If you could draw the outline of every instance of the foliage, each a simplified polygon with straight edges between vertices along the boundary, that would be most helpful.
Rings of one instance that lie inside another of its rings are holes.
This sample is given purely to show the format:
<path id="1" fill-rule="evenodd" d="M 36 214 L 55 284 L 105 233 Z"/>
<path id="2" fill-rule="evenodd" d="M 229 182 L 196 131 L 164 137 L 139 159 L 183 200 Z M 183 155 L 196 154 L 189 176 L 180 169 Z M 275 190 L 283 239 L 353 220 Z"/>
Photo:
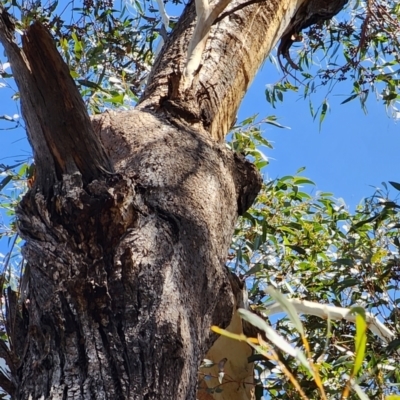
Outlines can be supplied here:
<path id="1" fill-rule="evenodd" d="M 13 15 L 19 15 L 20 19 L 15 21 L 17 29 L 20 33 L 35 20 L 39 20 L 47 26 L 53 35 L 59 50 L 70 69 L 71 73 L 88 105 L 90 112 L 99 113 L 105 109 L 131 105 L 136 103 L 153 61 L 154 44 L 159 36 L 157 26 L 160 22 L 158 11 L 147 1 L 121 4 L 118 9 L 114 8 L 113 0 L 84 0 L 80 7 L 76 7 L 74 3 L 60 3 L 56 0 L 52 2 L 24 2 L 4 0 L 0 3 Z M 2 72 L 0 68 L 0 73 L 5 83 L 12 78 L 11 74 Z"/>
<path id="2" fill-rule="evenodd" d="M 361 311 L 356 324 L 344 321 L 327 321 L 311 316 L 301 316 L 301 324 L 285 316 L 266 318 L 267 308 L 275 294 L 266 288 L 273 287 L 288 296 L 343 307 L 360 307 L 376 315 L 398 336 L 400 327 L 398 284 L 400 276 L 399 250 L 400 222 L 398 198 L 391 195 L 386 184 L 359 206 L 355 212 L 350 212 L 343 201 L 328 193 L 309 194 L 313 182 L 301 175 L 300 169 L 296 174 L 265 183 L 254 205 L 239 221 L 228 258 L 230 267 L 246 280 L 252 309 L 263 316 L 258 321 L 264 331 L 271 325 L 297 353 L 292 353 L 286 345 L 282 348 L 273 340 L 241 338 L 247 341 L 266 357 L 257 363 L 258 395 L 281 399 L 320 398 L 324 392 L 328 399 L 339 398 L 349 383 L 371 397 L 383 398 L 390 394 L 398 394 L 399 371 L 392 367 L 399 363 L 400 340 L 396 339 L 387 345 L 362 328 L 365 324 Z M 154 49 L 159 36 L 160 17 L 150 1 L 124 3 L 116 10 L 111 2 L 102 0 L 86 0 L 77 8 L 66 8 L 57 2 L 47 3 L 35 2 L 29 4 L 3 0 L 2 4 L 21 17 L 16 25 L 22 30 L 35 19 L 41 20 L 52 32 L 91 113 L 98 113 L 107 108 L 127 107 L 135 103 L 140 95 L 149 70 L 154 60 Z M 328 96 L 339 82 L 351 81 L 351 92 L 343 103 L 358 99 L 364 109 L 370 92 L 375 92 L 385 105 L 395 112 L 398 98 L 399 29 L 400 7 L 394 0 L 371 0 L 367 2 L 358 1 L 348 15 L 322 26 L 311 27 L 304 35 L 306 44 L 299 52 L 300 73 L 289 71 L 282 80 L 266 90 L 267 100 L 273 105 L 284 99 L 284 92 L 301 91 L 304 98 L 309 98 L 325 86 L 326 92 L 319 106 L 315 109 L 310 99 L 310 113 L 322 123 L 329 109 Z M 0 206 L 8 214 L 0 235 L 10 243 L 10 253 L 3 258 L 3 286 L 13 285 L 23 265 L 19 251 L 13 211 L 34 173 L 30 162 L 11 166 L 1 165 Z M 234 127 L 229 145 L 232 149 L 249 157 L 260 170 L 269 164 L 260 147 L 271 145 L 262 133 L 260 123 L 266 123 L 281 127 L 272 115 L 258 123 L 255 116 Z M 12 75 L 0 65 L 1 85 L 12 87 Z M 19 126 L 18 116 L 0 116 L 4 120 Z M 358 398 L 356 391 L 351 391 L 348 398 Z M 1 340 L 6 341 L 4 321 Z M 392 182 L 391 187 L 399 191 L 400 185 Z M 252 323 L 255 317 L 244 314 Z"/>
<path id="3" fill-rule="evenodd" d="M 34 164 L 29 160 L 23 160 L 13 165 L 0 164 L 0 207 L 3 219 L 0 224 L 0 242 L 1 240 L 4 248 L 8 248 L 8 252 L 4 255 L 0 253 L 0 264 L 2 268 L 0 271 L 0 281 L 7 287 L 12 287 L 13 290 L 18 291 L 22 271 L 24 263 L 21 253 L 21 241 L 17 232 L 15 210 L 29 186 L 30 186 L 34 177 Z"/>
<path id="4" fill-rule="evenodd" d="M 399 66 L 400 42 L 399 38 L 400 26 L 400 7 L 397 0 L 374 0 L 362 1 L 358 0 L 349 3 L 348 7 L 335 19 L 320 25 L 314 25 L 303 33 L 304 44 L 294 51 L 298 54 L 297 64 L 300 68 L 300 72 L 295 72 L 288 64 L 286 73 L 279 82 L 266 88 L 266 100 L 275 106 L 278 101 L 283 101 L 283 96 L 286 91 L 302 92 L 303 99 L 309 99 L 311 115 L 322 123 L 326 116 L 329 105 L 328 98 L 338 84 L 345 82 L 345 90 L 350 92 L 341 104 L 358 99 L 363 110 L 366 111 L 368 97 L 372 93 L 383 102 L 388 111 L 397 120 L 400 116 L 398 108 L 399 92 Z M 318 97 L 319 106 L 315 107 L 312 99 Z"/>
<path id="5" fill-rule="evenodd" d="M 343 200 L 336 199 L 329 193 L 309 194 L 313 182 L 299 174 L 299 170 L 297 175 L 283 177 L 274 181 L 266 182 L 254 205 L 241 219 L 236 230 L 229 259 L 229 266 L 246 280 L 252 309 L 265 316 L 272 298 L 267 288 L 275 287 L 290 298 L 306 299 L 319 303 L 351 308 L 356 306 L 375 314 L 396 336 L 400 333 L 398 284 L 399 278 L 400 219 L 398 197 L 391 198 L 388 185 L 384 183 L 373 195 L 363 201 L 354 213 L 349 212 Z M 302 316 L 302 322 L 306 335 L 302 335 L 300 329 L 289 317 L 270 317 L 270 324 L 296 348 L 306 352 L 308 360 L 316 365 L 325 392 L 329 399 L 342 398 L 342 388 L 354 378 L 353 387 L 356 383 L 368 396 L 381 398 L 385 395 L 398 393 L 397 384 L 400 380 L 399 372 L 393 366 L 400 362 L 400 343 L 397 339 L 388 344 L 367 333 L 368 341 L 361 359 L 357 355 L 357 344 L 361 339 L 357 324 L 341 321 L 327 321 L 311 316 Z M 269 398 L 289 399 L 304 398 L 320 398 L 321 393 L 313 375 L 304 370 L 304 366 L 275 346 L 267 345 L 275 354 L 275 366 L 271 371 L 271 363 L 258 363 L 259 384 L 269 393 Z M 305 397 L 296 392 L 282 365 L 287 369 L 300 384 Z M 391 181 L 391 187 L 400 190 L 400 184 Z M 354 391 L 348 398 L 358 398 Z M 244 135 L 244 144 L 248 139 L 248 135 Z"/>

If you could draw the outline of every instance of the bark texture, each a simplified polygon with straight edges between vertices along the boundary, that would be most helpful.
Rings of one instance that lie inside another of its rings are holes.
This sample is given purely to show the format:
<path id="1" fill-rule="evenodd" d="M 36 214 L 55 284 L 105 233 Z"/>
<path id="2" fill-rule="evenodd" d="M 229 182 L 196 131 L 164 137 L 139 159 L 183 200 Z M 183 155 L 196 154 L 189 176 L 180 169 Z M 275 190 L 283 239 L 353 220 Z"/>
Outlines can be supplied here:
<path id="1" fill-rule="evenodd" d="M 201 66 L 191 88 L 183 92 L 181 88 L 182 72 L 185 65 L 187 48 L 196 19 L 194 2 L 190 3 L 185 10 L 176 28 L 166 42 L 152 70 L 146 90 L 139 107 L 141 109 L 150 109 L 165 114 L 174 124 L 193 127 L 198 131 L 204 131 L 217 141 L 223 141 L 233 122 L 242 99 L 260 66 L 279 39 L 295 12 L 305 0 L 270 0 L 266 1 L 246 2 L 234 1 L 220 17 L 212 28 Z"/>
<path id="2" fill-rule="evenodd" d="M 195 16 L 192 3 L 188 6 L 155 65 L 146 92 L 137 110 L 123 113 L 106 113 L 91 124 L 71 78 L 45 29 L 37 22 L 28 29 L 21 49 L 14 43 L 12 22 L 4 11 L 0 17 L 0 38 L 6 49 L 20 90 L 24 116 L 37 165 L 37 181 L 18 207 L 19 230 L 26 243 L 24 251 L 28 264 L 22 296 L 22 310 L 18 317 L 18 336 L 24 339 L 10 362 L 12 391 L 17 399 L 195 399 L 199 362 L 216 338 L 210 334 L 210 325 L 228 326 L 233 314 L 235 301 L 224 264 L 237 216 L 250 206 L 260 188 L 261 180 L 254 167 L 239 155 L 230 153 L 221 142 L 233 121 L 241 99 L 257 69 L 284 29 L 301 0 L 272 0 L 243 7 L 237 0 L 213 29 L 201 69 L 193 86 L 183 92 L 180 87 L 181 72 Z"/>
<path id="3" fill-rule="evenodd" d="M 80 174 L 65 175 L 62 183 L 56 185 L 50 202 L 40 193 L 25 198 L 19 209 L 19 228 L 24 237 L 29 238 L 23 254 L 31 263 L 26 306 L 29 312 L 29 341 L 19 373 L 18 398 L 40 398 L 107 399 L 157 399 L 162 398 L 195 399 L 198 364 L 211 343 L 210 328 L 212 324 L 228 325 L 232 315 L 233 297 L 224 264 L 236 217 L 237 199 L 242 197 L 241 182 L 253 182 L 249 200 L 254 197 L 260 181 L 258 175 L 248 163 L 207 138 L 177 129 L 156 116 L 141 112 L 106 114 L 97 122 L 117 172 L 104 181 L 96 180 L 84 187 Z"/>
<path id="4" fill-rule="evenodd" d="M 90 120 L 79 92 L 71 76 L 68 68 L 55 48 L 53 40 L 48 32 L 40 23 L 36 23 L 31 26 L 23 37 L 23 51 L 15 44 L 13 36 L 13 25 L 7 13 L 3 12 L 0 18 L 0 39 L 11 63 L 14 77 L 20 91 L 21 107 L 27 129 L 28 137 L 33 149 L 37 168 L 36 181 L 36 186 L 46 193 L 50 191 L 54 183 L 62 179 L 62 174 L 69 174 L 80 173 L 85 184 L 99 177 L 106 172 L 112 172 L 112 166 L 93 130 Z"/>

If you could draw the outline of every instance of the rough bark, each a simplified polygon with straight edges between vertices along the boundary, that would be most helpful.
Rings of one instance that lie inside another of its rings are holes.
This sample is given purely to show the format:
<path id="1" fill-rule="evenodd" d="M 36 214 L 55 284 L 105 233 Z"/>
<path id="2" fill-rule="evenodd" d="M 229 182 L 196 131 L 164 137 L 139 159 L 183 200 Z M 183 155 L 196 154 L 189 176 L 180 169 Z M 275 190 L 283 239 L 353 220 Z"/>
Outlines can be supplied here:
<path id="1" fill-rule="evenodd" d="M 3 12 L 0 19 L 0 37 L 12 66 L 14 78 L 20 91 L 21 107 L 27 129 L 28 137 L 33 149 L 37 170 L 35 187 L 46 193 L 51 189 L 54 183 L 62 179 L 63 174 L 81 173 L 83 180 L 86 184 L 99 177 L 106 172 L 112 172 L 112 167 L 93 129 L 82 99 L 67 66 L 55 49 L 53 40 L 47 30 L 39 23 L 33 24 L 22 38 L 23 44 L 23 52 L 13 40 L 13 25 L 7 13 Z"/>
<path id="2" fill-rule="evenodd" d="M 210 344 L 210 325 L 215 324 L 227 325 L 231 317 L 233 300 L 229 282 L 223 266 L 236 217 L 237 201 L 241 191 L 240 182 L 253 182 L 253 188 L 259 184 L 258 176 L 247 162 L 206 138 L 177 129 L 155 116 L 140 112 L 104 115 L 100 122 L 105 143 L 111 142 L 110 156 L 118 173 L 103 181 L 96 180 L 85 187 L 79 174 L 64 176 L 63 182 L 55 186 L 51 203 L 40 193 L 24 199 L 19 209 L 19 225 L 21 233 L 30 238 L 23 252 L 31 266 L 27 296 L 29 315 L 29 342 L 19 374 L 18 398 L 39 398 L 114 399 L 131 398 L 157 399 L 162 398 L 195 399 L 197 367 Z"/>
<path id="3" fill-rule="evenodd" d="M 37 165 L 37 180 L 34 188 L 24 198 L 17 211 L 19 232 L 26 241 L 24 255 L 30 264 L 25 279 L 19 330 L 25 337 L 25 345 L 16 352 L 13 368 L 13 385 L 16 399 L 195 399 L 198 369 L 201 359 L 216 338 L 210 334 L 210 325 L 228 326 L 233 313 L 234 298 L 224 263 L 237 216 L 250 206 L 260 187 L 260 177 L 251 164 L 219 143 L 231 125 L 242 97 L 261 62 L 277 40 L 301 0 L 272 0 L 243 7 L 236 1 L 212 31 L 202 66 L 194 85 L 183 93 L 180 87 L 180 76 L 194 19 L 193 6 L 189 5 L 156 63 L 143 99 L 137 110 L 123 113 L 108 113 L 95 119 L 93 128 L 66 68 L 42 26 L 36 23 L 27 30 L 22 51 L 13 41 L 11 19 L 3 12 L 0 19 L 0 39 L 4 44 L 20 89 L 23 112 Z"/>

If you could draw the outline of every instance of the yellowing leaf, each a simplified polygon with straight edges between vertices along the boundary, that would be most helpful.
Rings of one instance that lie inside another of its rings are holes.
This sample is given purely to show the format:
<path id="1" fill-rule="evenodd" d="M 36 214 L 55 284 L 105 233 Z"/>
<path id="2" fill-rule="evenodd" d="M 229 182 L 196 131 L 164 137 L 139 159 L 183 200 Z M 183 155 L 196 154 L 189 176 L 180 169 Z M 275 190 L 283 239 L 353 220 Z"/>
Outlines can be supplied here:
<path id="1" fill-rule="evenodd" d="M 387 251 L 381 248 L 376 252 L 374 254 L 371 258 L 371 262 L 373 263 L 380 262 L 384 256 L 385 257 L 387 255 Z"/>
<path id="2" fill-rule="evenodd" d="M 355 361 L 352 375 L 354 376 L 358 373 L 362 366 L 363 359 L 364 361 L 367 338 L 366 332 L 367 326 L 365 315 L 365 311 L 362 313 L 357 313 L 356 318 L 356 326 L 355 349 Z"/>
<path id="3" fill-rule="evenodd" d="M 228 331 L 217 326 L 212 326 L 211 329 L 214 332 L 223 336 L 230 338 L 234 340 L 243 341 L 247 341 L 247 337 L 245 335 L 241 334 L 235 334 Z"/>

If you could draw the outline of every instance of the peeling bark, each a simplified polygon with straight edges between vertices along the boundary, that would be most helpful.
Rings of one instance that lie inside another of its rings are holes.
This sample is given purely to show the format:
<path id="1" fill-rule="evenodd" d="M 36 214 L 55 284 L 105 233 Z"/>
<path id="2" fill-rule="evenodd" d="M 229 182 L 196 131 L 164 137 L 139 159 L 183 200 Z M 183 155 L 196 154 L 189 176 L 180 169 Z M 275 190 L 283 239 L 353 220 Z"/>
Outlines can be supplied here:
<path id="1" fill-rule="evenodd" d="M 216 140 L 222 142 L 232 125 L 242 99 L 260 66 L 279 39 L 296 10 L 306 0 L 274 0 L 258 2 L 248 1 L 248 6 L 239 0 L 234 0 L 228 7 L 216 24 L 211 29 L 207 46 L 202 58 L 202 63 L 196 75 L 191 88 L 182 91 L 182 76 L 186 63 L 187 48 L 193 31 L 196 18 L 194 2 L 190 3 L 185 10 L 176 28 L 164 45 L 163 51 L 156 61 L 149 78 L 147 87 L 139 107 L 140 109 L 147 108 L 165 113 L 172 122 L 178 125 L 190 126 L 199 131 L 203 130 Z"/>
<path id="2" fill-rule="evenodd" d="M 220 400 L 253 400 L 255 392 L 254 377 L 254 364 L 248 361 L 253 353 L 253 349 L 245 342 L 237 342 L 224 336 L 220 336 L 213 344 L 207 353 L 205 358 L 212 361 L 215 365 L 210 368 L 199 368 L 199 386 L 197 396 L 197 400 L 213 400 L 214 398 Z M 239 308 L 248 308 L 244 301 L 247 297 L 246 288 L 236 275 L 230 274 L 229 278 L 234 296 L 234 301 L 235 309 L 229 325 L 225 330 L 237 334 L 244 334 L 251 337 L 257 337 L 258 331 L 251 325 L 242 321 L 237 310 Z M 221 360 L 224 360 L 223 370 L 224 374 L 220 382 L 219 376 Z M 220 388 L 221 392 L 215 391 Z"/>
<path id="3" fill-rule="evenodd" d="M 229 151 L 221 142 L 232 123 L 241 99 L 257 69 L 302 0 L 273 0 L 232 11 L 240 2 L 233 2 L 226 15 L 212 30 L 201 68 L 192 87 L 183 91 L 181 85 L 182 68 L 195 18 L 192 4 L 188 6 L 155 65 L 145 94 L 137 110 L 121 113 L 107 113 L 94 119 L 92 125 L 68 71 L 45 29 L 38 22 L 26 30 L 22 50 L 14 43 L 12 22 L 4 11 L 0 13 L 0 38 L 6 49 L 21 95 L 23 111 L 37 166 L 36 186 L 22 199 L 17 211 L 19 232 L 26 242 L 23 252 L 29 264 L 24 279 L 19 335 L 25 337 L 25 344 L 14 354 L 11 391 L 15 391 L 15 399 L 195 399 L 199 363 L 216 338 L 210 331 L 210 325 L 229 326 L 236 302 L 224 264 L 237 217 L 251 205 L 261 185 L 260 176 L 253 166 L 242 157 Z"/>

